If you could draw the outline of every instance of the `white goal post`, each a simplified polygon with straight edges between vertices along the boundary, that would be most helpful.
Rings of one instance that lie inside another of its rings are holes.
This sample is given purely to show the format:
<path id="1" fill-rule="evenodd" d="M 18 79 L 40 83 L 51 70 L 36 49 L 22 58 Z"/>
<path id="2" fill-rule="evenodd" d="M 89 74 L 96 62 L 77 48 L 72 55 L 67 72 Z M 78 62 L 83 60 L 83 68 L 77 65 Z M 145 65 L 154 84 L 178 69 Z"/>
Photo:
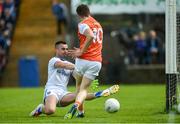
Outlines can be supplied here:
<path id="1" fill-rule="evenodd" d="M 165 58 L 166 56 L 165 63 L 166 81 L 166 111 L 168 112 L 172 111 L 174 107 L 177 103 L 177 91 L 178 73 L 178 48 L 177 43 L 178 45 L 177 36 L 177 11 L 176 7 L 177 0 L 166 0 L 166 10 L 165 14 L 166 28 L 165 36 L 166 34 L 165 49 Z"/>
<path id="2" fill-rule="evenodd" d="M 177 49 L 176 45 L 177 41 L 176 36 L 177 31 L 176 28 L 176 0 L 166 0 L 166 15 L 165 13 L 166 21 L 166 35 L 165 33 L 166 37 L 165 45 L 166 51 L 166 74 L 176 74 L 177 72 L 177 62 L 176 58 L 177 54 L 176 53 Z"/>

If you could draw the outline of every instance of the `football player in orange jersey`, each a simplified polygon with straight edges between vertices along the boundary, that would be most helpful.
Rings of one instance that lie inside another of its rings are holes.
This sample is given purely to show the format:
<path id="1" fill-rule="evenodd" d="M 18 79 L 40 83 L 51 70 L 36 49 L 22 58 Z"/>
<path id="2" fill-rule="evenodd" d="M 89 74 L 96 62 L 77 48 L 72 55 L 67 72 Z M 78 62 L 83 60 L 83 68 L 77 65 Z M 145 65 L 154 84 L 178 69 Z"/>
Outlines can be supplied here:
<path id="1" fill-rule="evenodd" d="M 73 117 L 77 110 L 78 110 L 78 112 L 77 116 L 80 117 L 84 117 L 83 103 L 85 99 L 87 96 L 88 88 L 93 80 L 97 77 L 101 68 L 102 56 L 102 49 L 103 31 L 101 25 L 90 15 L 90 11 L 87 5 L 82 4 L 77 7 L 76 11 L 81 20 L 81 21 L 78 25 L 78 36 L 80 43 L 80 48 L 74 48 L 73 50 L 69 50 L 69 55 L 75 58 L 75 69 L 73 73 L 73 75 L 76 80 L 76 86 L 77 94 L 75 102 L 71 108 L 68 112 L 64 117 L 66 119 L 70 119 Z M 107 94 L 116 92 L 119 90 L 119 86 L 115 85 L 109 90 L 107 90 Z"/>
<path id="2" fill-rule="evenodd" d="M 76 93 L 70 92 L 68 91 L 67 84 L 68 86 L 70 76 L 74 68 L 74 64 L 66 60 L 66 56 L 65 58 L 68 49 L 68 45 L 63 41 L 57 41 L 55 44 L 55 50 L 56 56 L 51 58 L 48 65 L 48 78 L 44 91 L 44 95 L 42 103 L 37 106 L 30 114 L 30 116 L 36 117 L 42 114 L 50 115 L 56 112 L 56 107 L 63 107 L 67 106 L 72 103 L 73 103 L 76 97 Z M 88 93 L 86 100 L 91 100 L 105 96 L 105 97 L 113 94 L 114 93 L 109 93 L 109 90 L 113 88 L 115 86 L 112 86 L 107 89 L 93 93 Z M 96 82 L 95 80 L 94 84 Z"/>

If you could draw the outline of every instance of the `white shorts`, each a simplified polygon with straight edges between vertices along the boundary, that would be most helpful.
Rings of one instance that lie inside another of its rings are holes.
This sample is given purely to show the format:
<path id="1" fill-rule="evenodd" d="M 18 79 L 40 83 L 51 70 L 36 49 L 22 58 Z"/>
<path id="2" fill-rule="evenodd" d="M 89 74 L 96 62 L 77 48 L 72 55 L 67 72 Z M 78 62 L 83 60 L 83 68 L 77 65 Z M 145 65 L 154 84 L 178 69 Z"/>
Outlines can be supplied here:
<path id="1" fill-rule="evenodd" d="M 44 93 L 44 95 L 43 100 L 45 104 L 45 102 L 47 97 L 53 95 L 55 96 L 58 102 L 56 103 L 60 103 L 59 100 L 60 102 L 62 98 L 69 93 L 71 92 L 69 92 L 58 88 L 50 87 L 49 88 L 45 88 Z M 59 105 L 57 104 L 57 106 L 61 106 Z"/>
<path id="2" fill-rule="evenodd" d="M 81 75 L 83 75 L 88 78 L 93 80 L 97 77 L 95 76 L 98 76 L 101 69 L 102 64 L 99 62 L 95 61 L 91 61 L 82 59 L 76 58 L 75 63 L 75 73 L 77 73 Z"/>

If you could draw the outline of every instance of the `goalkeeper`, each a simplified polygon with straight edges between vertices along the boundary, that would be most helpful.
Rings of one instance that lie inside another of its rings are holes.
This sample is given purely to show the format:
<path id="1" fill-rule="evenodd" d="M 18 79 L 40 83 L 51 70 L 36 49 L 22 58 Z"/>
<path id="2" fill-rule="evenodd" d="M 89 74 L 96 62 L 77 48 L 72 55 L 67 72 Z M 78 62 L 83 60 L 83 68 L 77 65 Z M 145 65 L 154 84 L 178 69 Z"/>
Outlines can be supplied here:
<path id="1" fill-rule="evenodd" d="M 76 97 L 76 93 L 72 93 L 67 91 L 67 85 L 71 74 L 74 69 L 74 64 L 65 60 L 65 56 L 67 55 L 68 47 L 66 43 L 62 41 L 59 41 L 55 43 L 55 47 L 56 55 L 55 57 L 51 58 L 48 64 L 48 80 L 46 84 L 44 92 L 43 103 L 39 104 L 30 114 L 30 116 L 38 116 L 43 113 L 49 115 L 54 113 L 56 109 L 56 107 L 64 107 L 74 102 Z M 95 99 L 102 96 L 108 96 L 115 93 L 119 90 L 119 86 L 117 85 L 115 85 L 105 90 L 93 93 L 88 93 L 86 100 L 90 100 Z M 83 111 L 77 113 L 77 117 L 82 117 L 84 116 Z M 98 82 L 96 81 L 94 81 L 94 84 Z"/>

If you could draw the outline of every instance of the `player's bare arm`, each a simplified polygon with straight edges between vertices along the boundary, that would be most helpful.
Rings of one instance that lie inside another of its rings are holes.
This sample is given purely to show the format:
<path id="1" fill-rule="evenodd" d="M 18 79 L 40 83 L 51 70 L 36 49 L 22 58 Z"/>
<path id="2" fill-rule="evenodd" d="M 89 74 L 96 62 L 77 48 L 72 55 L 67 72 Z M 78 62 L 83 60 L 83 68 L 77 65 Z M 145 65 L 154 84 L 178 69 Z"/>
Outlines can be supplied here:
<path id="1" fill-rule="evenodd" d="M 86 36 L 86 40 L 84 46 L 83 45 L 82 49 L 78 48 L 74 48 L 74 50 L 70 50 L 69 49 L 68 54 L 74 58 L 81 56 L 87 49 L 89 47 L 93 40 L 94 36 L 94 35 L 91 29 L 89 28 L 84 31 L 84 35 Z"/>
<path id="2" fill-rule="evenodd" d="M 72 63 L 65 63 L 62 61 L 57 61 L 54 65 L 55 68 L 61 68 L 73 70 L 74 68 L 74 64 Z"/>
<path id="3" fill-rule="evenodd" d="M 94 35 L 91 29 L 89 28 L 84 31 L 84 35 L 86 36 L 86 40 L 84 45 L 81 50 L 83 54 L 85 52 L 92 42 L 94 37 Z"/>

